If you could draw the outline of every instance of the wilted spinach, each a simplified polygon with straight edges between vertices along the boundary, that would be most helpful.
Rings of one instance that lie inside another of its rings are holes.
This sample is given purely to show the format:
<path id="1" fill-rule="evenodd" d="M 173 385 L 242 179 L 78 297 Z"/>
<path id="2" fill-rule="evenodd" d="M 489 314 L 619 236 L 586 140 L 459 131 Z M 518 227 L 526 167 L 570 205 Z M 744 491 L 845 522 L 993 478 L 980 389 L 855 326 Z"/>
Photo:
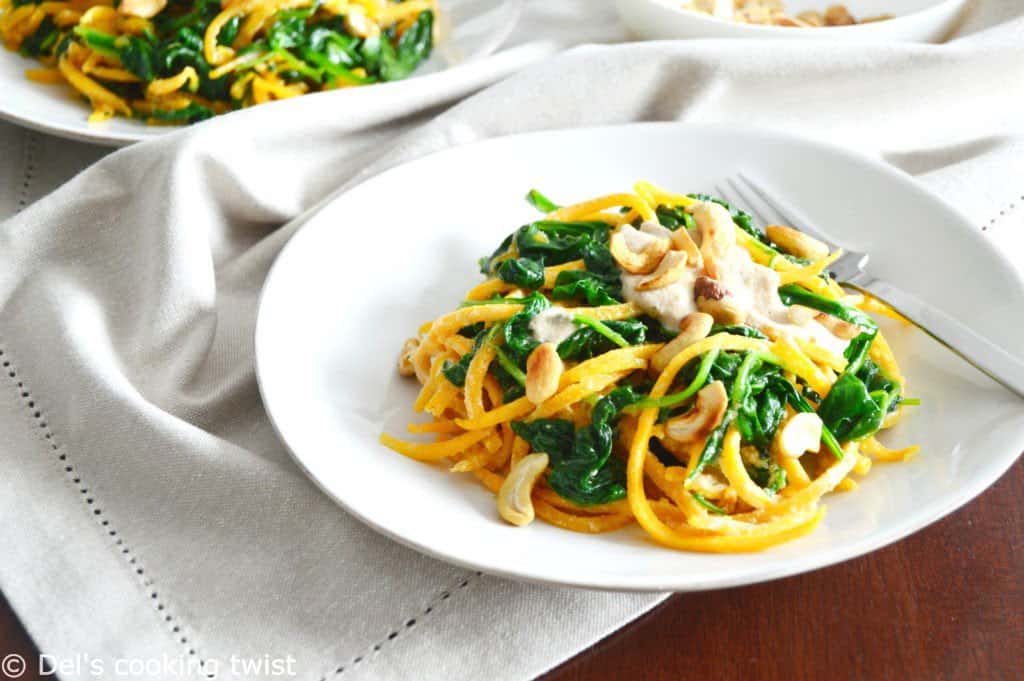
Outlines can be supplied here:
<path id="1" fill-rule="evenodd" d="M 622 346 L 591 326 L 583 325 L 578 328 L 568 337 L 558 345 L 558 355 L 565 360 L 585 360 Z M 603 326 L 612 331 L 629 345 L 635 345 L 644 343 L 647 330 L 646 326 L 639 320 L 603 321 Z"/>
<path id="2" fill-rule="evenodd" d="M 579 505 L 590 505 L 613 502 L 625 497 L 625 466 L 623 461 L 612 456 L 617 419 L 622 409 L 641 398 L 629 387 L 619 387 L 598 400 L 592 411 L 591 424 L 575 431 L 572 422 L 556 419 L 544 419 L 531 422 L 513 422 L 512 427 L 516 434 L 529 442 L 533 451 L 544 452 L 549 455 L 551 472 L 547 483 L 561 496 Z"/>

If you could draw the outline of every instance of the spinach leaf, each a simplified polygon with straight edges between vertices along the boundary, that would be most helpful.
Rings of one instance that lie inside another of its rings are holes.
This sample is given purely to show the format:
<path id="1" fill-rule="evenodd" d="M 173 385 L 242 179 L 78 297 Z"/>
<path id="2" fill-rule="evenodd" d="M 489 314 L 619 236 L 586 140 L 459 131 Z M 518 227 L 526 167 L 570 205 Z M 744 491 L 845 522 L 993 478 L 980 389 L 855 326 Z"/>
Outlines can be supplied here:
<path id="1" fill-rule="evenodd" d="M 585 360 L 617 348 L 619 345 L 590 326 L 581 326 L 558 345 L 558 354 L 564 360 Z M 636 345 L 644 342 L 647 328 L 640 320 L 603 321 L 605 326 L 623 339 L 630 345 Z"/>
<path id="2" fill-rule="evenodd" d="M 433 12 L 427 10 L 420 14 L 414 24 L 403 33 L 395 46 L 389 39 L 382 40 L 380 44 L 379 69 L 381 79 L 385 81 L 399 80 L 408 77 L 416 67 L 430 55 L 432 47 Z"/>
<path id="3" fill-rule="evenodd" d="M 680 206 L 673 206 L 660 205 L 655 209 L 659 224 L 675 232 L 681 226 L 687 229 L 696 229 L 696 224 L 693 217 Z"/>
<path id="4" fill-rule="evenodd" d="M 720 333 L 727 333 L 734 335 L 767 340 L 767 336 L 757 329 L 746 325 L 724 325 L 714 324 L 710 330 L 709 335 L 714 335 Z"/>
<path id="5" fill-rule="evenodd" d="M 27 57 L 37 57 L 50 54 L 60 38 L 60 32 L 49 14 L 47 15 L 32 34 L 23 39 L 19 47 L 19 53 Z"/>
<path id="6" fill-rule="evenodd" d="M 532 422 L 513 422 L 512 427 L 516 434 L 528 441 L 533 450 L 548 453 L 551 462 L 548 483 L 559 495 L 582 506 L 612 502 L 625 497 L 625 466 L 623 460 L 611 457 L 618 415 L 624 407 L 640 399 L 631 387 L 619 387 L 597 401 L 593 409 L 590 424 L 574 432 L 572 423 L 564 420 L 540 420 Z"/>
<path id="7" fill-rule="evenodd" d="M 526 196 L 526 200 L 539 211 L 547 214 L 557 210 L 561 207 L 556 204 L 543 194 L 535 189 L 531 189 Z"/>
<path id="8" fill-rule="evenodd" d="M 214 116 L 214 112 L 207 107 L 192 101 L 185 107 L 181 109 L 169 110 L 155 109 L 148 113 L 146 117 L 161 121 L 176 123 L 191 123 L 207 119 Z"/>
<path id="9" fill-rule="evenodd" d="M 603 275 L 584 270 L 561 271 L 556 278 L 555 285 L 551 292 L 552 298 L 559 300 L 578 299 L 584 300 L 591 306 L 615 305 L 621 303 L 621 290 L 617 276 L 613 281 Z"/>
<path id="10" fill-rule="evenodd" d="M 529 258 L 521 258 L 509 259 L 501 261 L 496 268 L 496 273 L 502 281 L 513 284 L 525 289 L 538 289 L 543 286 L 545 279 L 545 269 L 543 264 Z"/>
<path id="11" fill-rule="evenodd" d="M 869 315 L 856 308 L 837 300 L 824 297 L 796 284 L 788 284 L 778 288 L 779 297 L 785 305 L 799 304 L 825 313 L 847 322 L 860 326 L 870 333 L 872 339 L 878 329 L 877 324 Z"/>
<path id="12" fill-rule="evenodd" d="M 751 393 L 761 384 L 756 372 L 763 362 L 763 353 L 753 352 L 746 352 L 730 378 L 732 384 L 727 390 L 729 397 L 729 406 L 721 422 L 709 436 L 688 479 L 692 479 L 698 475 L 706 465 L 716 460 L 720 454 L 726 433 L 736 419 Z M 735 353 L 721 353 L 711 371 L 713 376 L 720 361 L 733 355 Z M 734 360 L 724 360 L 729 363 Z M 723 378 L 715 380 L 726 380 Z"/>
<path id="13" fill-rule="evenodd" d="M 691 495 L 697 502 L 699 504 L 710 512 L 720 515 L 725 515 L 726 511 L 712 502 L 708 500 L 702 495 L 691 490 Z"/>
<path id="14" fill-rule="evenodd" d="M 549 301 L 538 291 L 522 299 L 523 308 L 509 319 L 504 326 L 504 335 L 505 345 L 509 355 L 518 365 L 522 366 L 533 349 L 539 344 L 535 339 L 530 329 L 530 323 L 534 316 L 550 307 Z"/>
<path id="15" fill-rule="evenodd" d="M 538 419 L 530 422 L 518 421 L 512 421 L 511 426 L 515 434 L 527 441 L 533 452 L 547 453 L 553 464 L 556 460 L 566 459 L 571 453 L 575 438 L 575 426 L 571 421 L 562 419 Z"/>
<path id="16" fill-rule="evenodd" d="M 863 439 L 877 432 L 888 412 L 898 404 L 900 386 L 883 372 L 867 355 L 877 331 L 875 327 L 853 339 L 844 354 L 848 362 L 847 368 L 834 384 L 818 408 L 818 413 L 824 423 L 840 442 Z"/>

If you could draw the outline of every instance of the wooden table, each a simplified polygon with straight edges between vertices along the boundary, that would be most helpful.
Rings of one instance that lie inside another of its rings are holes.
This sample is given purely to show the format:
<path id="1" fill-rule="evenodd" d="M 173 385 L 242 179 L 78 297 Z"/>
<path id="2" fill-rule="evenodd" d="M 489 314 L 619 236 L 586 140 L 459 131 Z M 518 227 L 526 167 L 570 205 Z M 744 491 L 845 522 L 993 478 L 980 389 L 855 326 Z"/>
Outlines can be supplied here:
<path id="1" fill-rule="evenodd" d="M 1018 462 L 993 488 L 956 514 L 908 539 L 862 558 L 812 573 L 750 587 L 679 596 L 544 677 L 544 681 L 580 681 L 598 679 L 633 681 L 731 680 L 840 681 L 1015 681 L 1024 677 L 1024 464 Z M 36 661 L 36 650 L 5 602 L 0 599 L 0 654 L 17 653 Z M 41 677 L 30 673 L 20 678 L 35 681 Z"/>

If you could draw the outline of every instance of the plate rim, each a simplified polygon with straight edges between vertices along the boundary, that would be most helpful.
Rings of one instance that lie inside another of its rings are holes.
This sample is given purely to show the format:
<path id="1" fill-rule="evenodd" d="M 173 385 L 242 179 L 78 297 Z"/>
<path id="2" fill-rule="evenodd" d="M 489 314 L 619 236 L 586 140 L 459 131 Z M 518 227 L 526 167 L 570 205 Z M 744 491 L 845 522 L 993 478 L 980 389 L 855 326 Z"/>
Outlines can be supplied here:
<path id="1" fill-rule="evenodd" d="M 526 137 L 552 137 L 567 133 L 596 133 L 636 128 L 657 129 L 683 128 L 698 132 L 740 132 L 762 135 L 779 141 L 810 146 L 841 156 L 844 160 L 865 164 L 889 176 L 925 200 L 937 203 L 956 219 L 951 221 L 959 231 L 969 233 L 974 242 L 1002 263 L 1024 295 L 1024 274 L 999 250 L 976 230 L 965 213 L 919 182 L 910 174 L 876 157 L 830 142 L 764 126 L 676 121 L 660 121 L 557 128 L 502 135 L 436 150 L 362 179 L 317 208 L 289 238 L 275 258 L 267 273 L 257 301 L 257 315 L 253 333 L 255 374 L 261 400 L 271 426 L 295 464 L 323 493 L 344 511 L 378 533 L 420 553 L 453 565 L 491 575 L 534 584 L 592 589 L 602 591 L 649 593 L 654 592 L 687 593 L 763 583 L 821 569 L 865 555 L 886 547 L 943 519 L 973 500 L 998 481 L 1024 454 L 1019 452 L 996 462 L 988 473 L 969 486 L 957 488 L 956 493 L 939 499 L 930 513 L 923 517 L 899 522 L 851 543 L 818 553 L 801 556 L 768 571 L 759 566 L 722 576 L 704 573 L 674 575 L 671 580 L 639 574 L 626 583 L 615 578 L 592 577 L 562 578 L 548 576 L 536 570 L 513 570 L 448 554 L 430 545 L 415 541 L 379 524 L 350 505 L 329 489 L 312 472 L 292 445 L 270 407 L 272 401 L 264 383 L 261 335 L 265 326 L 265 302 L 286 257 L 299 237 L 319 214 L 356 188 L 385 176 L 392 171 L 433 161 L 435 157 L 457 153 L 465 148 L 495 145 Z M 658 546 L 666 552 L 674 549 Z"/>
<path id="2" fill-rule="evenodd" d="M 149 134 L 126 132 L 104 132 L 100 127 L 90 128 L 87 120 L 89 112 L 86 106 L 82 104 L 81 128 L 63 123 L 49 123 L 31 118 L 13 109 L 10 105 L 0 101 L 0 120 L 31 131 L 50 135 L 72 141 L 116 148 L 126 147 L 136 143 L 162 138 L 176 132 L 195 129 L 209 121 L 201 121 L 188 125 L 148 126 L 139 125 L 140 131 L 151 130 Z M 462 70 L 466 67 L 487 58 L 497 52 L 507 41 L 521 21 L 526 0 L 502 0 L 510 14 L 510 20 L 502 25 L 489 41 L 486 49 L 471 58 L 438 71 L 397 81 L 374 84 L 372 87 L 393 89 L 414 80 L 427 80 Z M 219 120 L 231 114 L 277 104 L 288 100 L 279 100 L 215 116 L 208 120 Z M 325 92 L 313 92 L 301 97 L 339 93 L 338 89 Z M 20 57 L 18 53 L 0 46 L 0 52 Z"/>

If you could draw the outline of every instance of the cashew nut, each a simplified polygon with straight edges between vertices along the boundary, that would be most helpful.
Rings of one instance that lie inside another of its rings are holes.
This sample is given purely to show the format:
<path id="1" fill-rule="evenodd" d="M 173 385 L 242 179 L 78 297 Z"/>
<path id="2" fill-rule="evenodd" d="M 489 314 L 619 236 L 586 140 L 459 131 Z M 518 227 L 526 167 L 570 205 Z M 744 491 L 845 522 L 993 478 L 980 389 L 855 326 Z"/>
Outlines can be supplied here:
<path id="1" fill-rule="evenodd" d="M 765 226 L 765 232 L 769 239 L 786 251 L 798 257 L 814 260 L 818 260 L 829 255 L 829 247 L 819 240 L 790 227 L 774 224 Z"/>
<path id="2" fill-rule="evenodd" d="M 724 416 L 728 403 L 728 398 L 724 385 L 721 381 L 716 381 L 707 385 L 698 392 L 693 407 L 685 414 L 671 419 L 666 422 L 666 434 L 671 438 L 682 443 L 695 443 L 705 440 L 719 424 Z"/>
<path id="3" fill-rule="evenodd" d="M 804 22 L 806 24 L 811 27 L 821 27 L 825 25 L 825 20 L 823 15 L 817 11 L 806 11 L 797 15 L 797 19 Z"/>
<path id="4" fill-rule="evenodd" d="M 653 237 L 638 231 L 630 225 L 625 225 L 612 235 L 610 239 L 609 248 L 616 262 L 626 271 L 633 274 L 648 274 L 656 268 L 665 254 L 669 250 L 671 243 L 670 239 L 659 237 Z M 634 250 L 639 244 L 640 250 Z"/>
<path id="5" fill-rule="evenodd" d="M 526 525 L 533 521 L 535 514 L 531 497 L 533 488 L 538 478 L 548 468 L 549 458 L 546 453 L 530 453 L 514 464 L 499 490 L 497 497 L 497 508 L 500 516 L 508 522 L 517 526 Z"/>
<path id="6" fill-rule="evenodd" d="M 532 351 L 527 360 L 526 366 L 527 370 L 525 387 L 527 399 L 534 404 L 540 404 L 554 395 L 557 391 L 564 368 L 563 362 L 558 354 L 556 345 L 550 342 L 541 344 Z"/>
<path id="7" fill-rule="evenodd" d="M 773 446 L 778 453 L 785 457 L 797 458 L 808 452 L 817 451 L 820 447 L 823 428 L 822 419 L 814 412 L 800 412 L 790 417 L 777 431 L 774 439 Z"/>
<path id="8" fill-rule="evenodd" d="M 718 324 L 729 325 L 741 324 L 745 322 L 749 311 L 742 306 L 728 291 L 721 283 L 709 277 L 701 276 L 696 279 L 694 287 L 695 301 L 698 309 L 712 316 Z"/>
<path id="9" fill-rule="evenodd" d="M 350 4 L 347 9 L 344 19 L 344 26 L 349 33 L 360 38 L 367 38 L 375 36 L 380 33 L 380 29 L 378 25 L 367 17 L 366 9 L 363 6 Z"/>
<path id="10" fill-rule="evenodd" d="M 411 376 L 415 375 L 415 368 L 413 364 L 412 356 L 418 348 L 420 343 L 419 338 L 411 337 L 404 342 L 398 361 L 399 374 L 403 376 Z"/>
<path id="11" fill-rule="evenodd" d="M 644 279 L 636 284 L 636 291 L 642 291 L 658 289 L 673 284 L 681 279 L 687 270 L 687 255 L 680 251 L 669 251 L 665 255 L 656 269 Z"/>
<path id="12" fill-rule="evenodd" d="M 680 333 L 656 352 L 651 358 L 650 367 L 660 373 L 678 353 L 709 334 L 714 322 L 713 318 L 708 314 L 700 312 L 694 312 L 683 318 L 680 323 Z"/>
<path id="13" fill-rule="evenodd" d="M 701 245 L 700 250 L 703 257 L 705 270 L 710 278 L 721 278 L 722 273 L 720 268 L 726 261 L 736 242 L 736 228 L 731 215 L 724 207 L 712 202 L 705 202 L 696 206 L 693 211 L 693 215 L 701 233 Z"/>
<path id="14" fill-rule="evenodd" d="M 118 12 L 124 15 L 148 19 L 153 17 L 165 8 L 167 4 L 167 0 L 122 0 L 118 7 Z"/>
<path id="15" fill-rule="evenodd" d="M 838 26 L 853 25 L 857 23 L 855 19 L 844 5 L 832 5 L 826 9 L 824 16 L 825 26 Z"/>
<path id="16" fill-rule="evenodd" d="M 673 231 L 657 223 L 648 221 L 641 224 L 640 231 L 655 237 L 666 238 L 670 240 L 672 249 L 686 254 L 688 264 L 699 269 L 703 267 L 703 260 L 700 250 L 685 227 L 681 226 Z"/>
<path id="17" fill-rule="evenodd" d="M 833 316 L 823 313 L 818 313 L 815 317 L 816 320 L 838 338 L 846 340 L 851 340 L 861 333 L 861 329 L 858 325 L 850 323 Z"/>

